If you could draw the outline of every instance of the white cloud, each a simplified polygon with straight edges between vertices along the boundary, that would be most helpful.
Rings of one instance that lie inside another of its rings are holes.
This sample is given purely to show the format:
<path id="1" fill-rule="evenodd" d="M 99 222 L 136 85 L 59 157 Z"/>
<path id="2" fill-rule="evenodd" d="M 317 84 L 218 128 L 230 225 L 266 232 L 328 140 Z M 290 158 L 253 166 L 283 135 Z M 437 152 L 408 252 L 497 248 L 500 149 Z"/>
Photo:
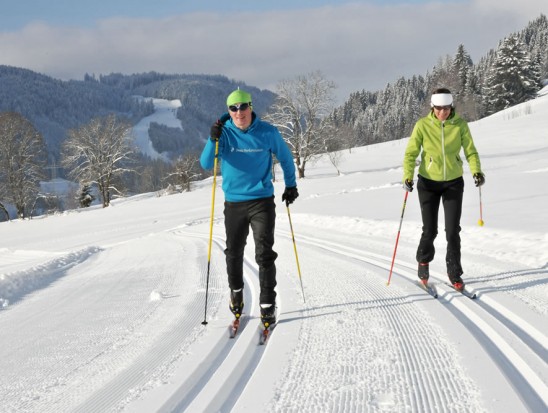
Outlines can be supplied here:
<path id="1" fill-rule="evenodd" d="M 102 20 L 93 28 L 81 28 L 69 26 L 55 27 L 40 23 L 31 24 L 16 32 L 0 32 L 0 63 L 28 68 L 62 79 L 73 78 L 82 79 L 84 73 L 106 74 L 112 72 L 134 73 L 152 70 L 169 73 L 198 73 L 221 74 L 263 88 L 273 89 L 279 81 L 318 70 L 338 85 L 339 100 L 343 101 L 352 92 L 363 89 L 376 90 L 401 76 L 422 75 L 434 65 L 440 56 L 453 55 L 461 42 L 476 61 L 505 36 L 524 28 L 528 22 L 538 17 L 545 7 L 545 0 L 528 0 L 527 4 L 506 0 L 473 0 L 450 3 L 381 6 L 369 4 L 354 4 L 295 11 L 212 13 L 191 13 L 164 19 L 139 19 L 119 18 Z"/>

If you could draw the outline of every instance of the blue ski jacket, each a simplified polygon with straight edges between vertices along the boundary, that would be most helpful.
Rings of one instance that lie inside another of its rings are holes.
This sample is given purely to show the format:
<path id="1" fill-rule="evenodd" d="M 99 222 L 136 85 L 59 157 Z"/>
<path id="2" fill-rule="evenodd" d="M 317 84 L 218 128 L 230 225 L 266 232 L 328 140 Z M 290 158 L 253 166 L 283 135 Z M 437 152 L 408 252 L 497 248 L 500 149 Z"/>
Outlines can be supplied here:
<path id="1" fill-rule="evenodd" d="M 240 202 L 269 197 L 273 196 L 274 192 L 272 181 L 272 153 L 276 156 L 282 168 L 286 187 L 296 187 L 295 167 L 292 155 L 287 145 L 277 128 L 270 124 L 261 120 L 254 112 L 251 125 L 244 131 L 236 127 L 230 117 L 224 124 L 219 142 L 219 150 L 218 155 L 221 165 L 222 186 L 226 202 Z M 212 169 L 214 165 L 215 149 L 215 142 L 208 138 L 200 158 L 201 166 L 207 170 Z M 230 116 L 226 114 L 222 118 Z"/>

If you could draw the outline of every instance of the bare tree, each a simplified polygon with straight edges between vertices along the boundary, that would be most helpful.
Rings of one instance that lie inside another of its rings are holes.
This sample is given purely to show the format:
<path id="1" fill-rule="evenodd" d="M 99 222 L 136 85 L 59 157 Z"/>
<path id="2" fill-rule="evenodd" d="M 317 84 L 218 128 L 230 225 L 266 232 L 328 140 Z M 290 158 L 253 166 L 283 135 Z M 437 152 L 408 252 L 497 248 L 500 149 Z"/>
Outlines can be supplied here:
<path id="1" fill-rule="evenodd" d="M 343 152 L 341 151 L 329 151 L 331 152 L 327 152 L 327 154 L 328 158 L 337 171 L 337 175 L 340 175 L 340 171 L 339 166 L 341 161 L 343 157 Z"/>
<path id="2" fill-rule="evenodd" d="M 69 176 L 82 184 L 96 183 L 103 207 L 109 206 L 111 198 L 111 191 L 120 192 L 113 184 L 113 179 L 127 172 L 134 172 L 127 167 L 131 159 L 131 155 L 135 152 L 130 139 L 131 124 L 111 114 L 105 117 L 92 119 L 90 123 L 69 131 L 68 136 L 62 148 L 62 164 L 68 171 Z"/>
<path id="3" fill-rule="evenodd" d="M 321 72 L 317 71 L 304 76 L 299 76 L 292 80 L 284 80 L 277 85 L 277 98 L 269 113 L 264 117 L 277 127 L 288 144 L 293 154 L 300 178 L 304 178 L 306 163 L 310 161 L 323 152 L 328 144 L 329 140 L 333 138 L 333 123 L 328 116 L 332 112 L 335 100 L 334 95 L 335 84 L 325 79 Z"/>
<path id="4" fill-rule="evenodd" d="M 39 181 L 44 178 L 44 169 L 46 161 L 46 153 L 43 138 L 30 122 L 19 113 L 11 112 L 0 113 L 0 199 L 4 199 L 8 202 L 14 204 L 19 218 L 24 218 L 30 213 L 30 209 L 39 191 Z"/>
<path id="5" fill-rule="evenodd" d="M 175 172 L 169 174 L 167 178 L 173 178 L 176 184 L 182 188 L 182 192 L 183 191 L 191 192 L 191 182 L 197 180 L 201 175 L 199 167 L 199 159 L 197 154 L 190 153 L 180 157 L 179 157 L 175 164 Z"/>

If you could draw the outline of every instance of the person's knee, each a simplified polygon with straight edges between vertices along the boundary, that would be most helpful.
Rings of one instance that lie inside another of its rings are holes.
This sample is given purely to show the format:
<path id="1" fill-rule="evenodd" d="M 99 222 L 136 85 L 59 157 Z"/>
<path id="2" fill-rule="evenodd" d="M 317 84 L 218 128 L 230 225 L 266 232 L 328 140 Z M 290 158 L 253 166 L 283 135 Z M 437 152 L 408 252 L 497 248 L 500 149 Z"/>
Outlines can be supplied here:
<path id="1" fill-rule="evenodd" d="M 268 268 L 275 264 L 274 263 L 278 256 L 278 254 L 271 250 L 270 251 L 264 252 L 257 252 L 255 257 L 256 263 L 260 266 L 258 267 Z"/>

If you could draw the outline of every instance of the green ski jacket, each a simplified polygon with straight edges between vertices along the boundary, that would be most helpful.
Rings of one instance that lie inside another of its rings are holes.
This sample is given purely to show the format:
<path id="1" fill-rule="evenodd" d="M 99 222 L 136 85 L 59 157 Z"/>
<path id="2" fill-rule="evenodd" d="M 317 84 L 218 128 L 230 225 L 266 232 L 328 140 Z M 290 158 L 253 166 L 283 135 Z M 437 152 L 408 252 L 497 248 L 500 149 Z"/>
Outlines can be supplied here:
<path id="1" fill-rule="evenodd" d="M 460 154 L 462 148 L 472 174 L 481 173 L 481 166 L 479 156 L 473 141 L 467 122 L 455 113 L 451 114 L 448 119 L 443 122 L 437 119 L 432 111 L 428 115 L 418 120 L 413 130 L 405 152 L 403 164 L 404 173 L 403 180 L 414 180 L 415 162 L 420 152 L 421 158 L 418 174 L 425 178 L 436 181 L 449 181 L 461 177 L 463 173 L 463 163 Z"/>

